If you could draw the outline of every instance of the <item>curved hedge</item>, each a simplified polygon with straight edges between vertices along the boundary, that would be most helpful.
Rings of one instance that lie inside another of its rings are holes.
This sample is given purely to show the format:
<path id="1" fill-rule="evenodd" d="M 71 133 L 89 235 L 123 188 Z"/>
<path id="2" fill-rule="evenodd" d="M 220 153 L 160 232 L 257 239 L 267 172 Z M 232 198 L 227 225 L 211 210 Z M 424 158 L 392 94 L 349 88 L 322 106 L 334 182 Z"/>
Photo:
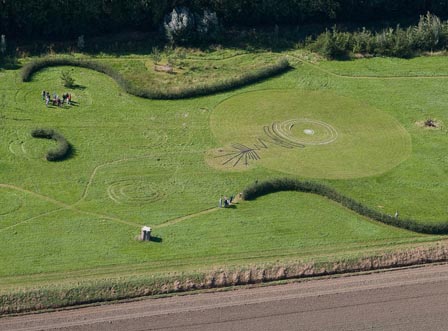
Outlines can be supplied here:
<path id="1" fill-rule="evenodd" d="M 352 199 L 341 194 L 335 190 L 325 185 L 308 181 L 302 181 L 286 178 L 276 179 L 256 183 L 246 188 L 243 192 L 243 198 L 246 200 L 253 200 L 258 197 L 272 193 L 283 191 L 296 191 L 317 194 L 339 203 L 345 207 L 361 215 L 386 224 L 421 233 L 430 234 L 448 234 L 448 222 L 444 223 L 424 224 L 415 220 L 397 218 L 374 210 Z"/>
<path id="2" fill-rule="evenodd" d="M 31 132 L 31 136 L 35 138 L 52 139 L 58 143 L 57 147 L 48 151 L 45 158 L 49 161 L 61 161 L 67 158 L 71 154 L 72 148 L 70 144 L 63 136 L 52 129 L 36 129 Z"/>
<path id="3" fill-rule="evenodd" d="M 237 77 L 210 84 L 204 84 L 177 88 L 153 90 L 137 87 L 121 75 L 118 71 L 107 65 L 95 61 L 70 58 L 47 58 L 49 57 L 31 61 L 23 67 L 21 74 L 22 81 L 27 82 L 31 80 L 33 74 L 42 69 L 47 67 L 58 66 L 76 66 L 91 69 L 105 74 L 111 77 L 125 91 L 130 94 L 140 97 L 151 99 L 177 99 L 201 96 L 229 90 L 260 81 L 267 78 L 283 73 L 290 69 L 289 62 L 284 58 L 280 59 L 277 63 L 250 72 L 244 73 Z"/>

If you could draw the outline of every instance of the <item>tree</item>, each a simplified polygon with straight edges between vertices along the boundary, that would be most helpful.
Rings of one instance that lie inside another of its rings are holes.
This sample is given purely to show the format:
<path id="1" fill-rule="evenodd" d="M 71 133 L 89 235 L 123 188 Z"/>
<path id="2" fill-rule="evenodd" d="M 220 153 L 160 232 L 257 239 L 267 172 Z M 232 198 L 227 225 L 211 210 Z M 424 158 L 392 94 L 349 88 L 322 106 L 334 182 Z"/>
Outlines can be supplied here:
<path id="1" fill-rule="evenodd" d="M 157 47 L 153 47 L 152 50 L 151 57 L 154 63 L 157 64 L 161 61 L 162 57 L 160 52 L 158 48 Z"/>
<path id="2" fill-rule="evenodd" d="M 1 35 L 0 38 L 0 52 L 4 55 L 6 51 L 7 45 L 6 41 L 6 37 L 5 35 Z"/>
<path id="3" fill-rule="evenodd" d="M 169 41 L 173 44 L 179 44 L 200 41 L 209 41 L 217 38 L 220 30 L 219 20 L 216 13 L 205 9 L 202 14 L 192 12 L 186 7 L 176 7 L 170 14 L 166 15 L 164 22 L 164 30 Z"/>
<path id="4" fill-rule="evenodd" d="M 184 7 L 176 7 L 170 14 L 166 15 L 164 22 L 164 27 L 167 39 L 172 43 L 184 43 L 192 40 L 193 32 L 195 26 L 194 17 L 190 12 L 188 8 Z"/>
<path id="5" fill-rule="evenodd" d="M 60 77 L 63 83 L 64 87 L 71 88 L 76 84 L 73 83 L 75 83 L 74 79 L 69 71 L 62 71 L 61 73 L 61 77 Z"/>
<path id="6" fill-rule="evenodd" d="M 78 37 L 77 41 L 77 45 L 78 49 L 82 51 L 85 47 L 85 44 L 84 35 L 82 35 Z"/>

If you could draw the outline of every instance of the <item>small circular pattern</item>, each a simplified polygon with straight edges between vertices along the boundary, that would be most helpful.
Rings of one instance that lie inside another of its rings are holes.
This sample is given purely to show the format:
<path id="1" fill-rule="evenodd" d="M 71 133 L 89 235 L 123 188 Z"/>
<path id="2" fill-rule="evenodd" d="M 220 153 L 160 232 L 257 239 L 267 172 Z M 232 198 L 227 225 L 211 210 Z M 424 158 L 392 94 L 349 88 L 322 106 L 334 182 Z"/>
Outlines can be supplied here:
<path id="1" fill-rule="evenodd" d="M 22 157 L 31 160 L 43 159 L 46 152 L 47 152 L 49 144 L 38 140 L 31 138 L 15 139 L 10 142 L 8 148 L 11 153 L 18 157 Z"/>
<path id="2" fill-rule="evenodd" d="M 310 145 L 323 145 L 332 143 L 337 139 L 338 133 L 334 127 L 329 124 L 321 121 L 303 118 L 304 119 L 292 119 L 284 121 L 280 123 L 275 123 L 272 127 L 275 135 L 281 139 L 295 144 Z"/>
<path id="3" fill-rule="evenodd" d="M 108 187 L 107 192 L 110 199 L 117 203 L 122 204 L 126 204 L 139 205 L 145 203 L 151 203 L 159 200 L 165 196 L 164 192 L 156 184 L 146 180 L 142 179 L 122 179 L 124 180 L 117 181 L 113 183 Z"/>

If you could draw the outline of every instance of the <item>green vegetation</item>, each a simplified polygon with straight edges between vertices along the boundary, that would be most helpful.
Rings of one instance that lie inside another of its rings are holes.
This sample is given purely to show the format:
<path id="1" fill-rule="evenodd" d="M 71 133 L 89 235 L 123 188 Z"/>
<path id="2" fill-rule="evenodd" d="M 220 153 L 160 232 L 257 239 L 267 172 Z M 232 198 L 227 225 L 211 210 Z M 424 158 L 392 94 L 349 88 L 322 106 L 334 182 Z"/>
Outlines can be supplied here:
<path id="1" fill-rule="evenodd" d="M 425 51 L 430 52 L 442 50 L 446 50 L 448 45 L 448 21 L 443 22 L 436 16 L 429 13 L 420 17 L 418 24 L 404 29 L 398 25 L 396 28 L 388 28 L 378 32 L 373 32 L 364 28 L 360 31 L 351 33 L 338 31 L 335 26 L 332 31 L 328 31 L 318 36 L 316 40 L 307 45 L 311 50 L 319 53 L 327 58 L 341 58 L 350 56 L 353 53 L 382 56 L 410 57 Z"/>
<path id="2" fill-rule="evenodd" d="M 202 0 L 180 1 L 175 0 L 149 1 L 131 0 L 124 2 L 105 2 L 101 0 L 92 0 L 87 3 L 74 0 L 69 7 L 63 2 L 56 1 L 51 3 L 43 2 L 4 1 L 0 3 L 0 33 L 19 36 L 23 38 L 32 37 L 40 38 L 45 37 L 58 37 L 63 36 L 74 39 L 82 35 L 87 35 L 132 29 L 156 30 L 162 25 L 165 15 L 169 14 L 175 6 L 189 6 L 191 10 L 202 13 L 205 8 L 217 13 L 218 18 L 223 21 L 225 27 L 232 27 L 236 25 L 251 26 L 282 24 L 296 25 L 306 23 L 319 23 L 331 21 L 348 21 L 365 23 L 374 20 L 382 20 L 415 17 L 428 11 L 441 16 L 447 16 L 448 8 L 446 1 L 397 0 L 393 1 L 385 0 L 369 0 L 363 1 L 341 0 L 284 0 L 280 2 L 273 0 L 247 0 L 243 2 L 238 0 Z"/>
<path id="3" fill-rule="evenodd" d="M 255 184 L 245 189 L 243 195 L 246 200 L 253 200 L 261 196 L 273 193 L 285 191 L 295 191 L 315 194 L 320 195 L 339 203 L 361 215 L 380 222 L 402 228 L 417 232 L 432 234 L 448 234 L 448 222 L 446 221 L 435 224 L 422 224 L 422 222 L 408 219 L 402 219 L 397 216 L 385 215 L 359 203 L 354 200 L 342 195 L 329 187 L 318 183 L 306 182 L 285 178 L 282 179 L 275 179 Z"/>
<path id="4" fill-rule="evenodd" d="M 33 74 L 44 68 L 49 67 L 68 65 L 88 68 L 108 75 L 113 78 L 122 89 L 127 92 L 136 96 L 152 99 L 174 99 L 187 98 L 215 93 L 233 89 L 259 81 L 277 75 L 286 71 L 290 68 L 288 61 L 284 58 L 280 59 L 275 63 L 261 66 L 256 63 L 246 68 L 242 68 L 242 73 L 234 73 L 234 67 L 232 74 L 226 77 L 214 80 L 219 74 L 216 73 L 210 77 L 206 77 L 207 81 L 198 83 L 196 78 L 193 81 L 195 83 L 183 86 L 179 84 L 187 84 L 192 82 L 188 74 L 195 70 L 190 68 L 180 81 L 175 79 L 176 86 L 172 87 L 171 86 L 163 87 L 157 86 L 158 79 L 154 79 L 148 74 L 146 69 L 141 67 L 128 70 L 126 74 L 122 74 L 112 66 L 96 61 L 66 57 L 48 57 L 34 60 L 25 65 L 21 73 L 23 82 L 27 82 L 31 80 Z M 161 75 L 167 75 L 166 72 Z"/>
<path id="5" fill-rule="evenodd" d="M 210 153 L 209 162 L 219 169 L 228 170 L 238 169 L 245 170 L 260 166 L 290 174 L 318 178 L 344 179 L 370 176 L 383 173 L 393 168 L 408 158 L 411 152 L 411 142 L 409 134 L 396 119 L 384 112 L 349 98 L 343 97 L 325 90 L 315 91 L 298 91 L 294 89 L 279 90 L 264 90 L 241 94 L 227 99 L 217 106 L 211 117 L 211 129 L 221 146 Z M 250 160 L 249 155 L 250 148 L 261 159 Z M 245 147 L 249 151 L 241 152 Z"/>
<path id="6" fill-rule="evenodd" d="M 120 281 L 125 292 L 135 286 L 137 293 L 154 279 L 201 274 L 213 268 L 291 261 L 325 261 L 437 241 L 446 237 L 416 233 L 370 220 L 326 198 L 301 192 L 281 192 L 249 201 L 238 201 L 233 208 L 216 208 L 221 195 L 236 195 L 251 184 L 288 175 L 295 180 L 312 181 L 369 212 L 368 216 L 400 214 L 399 220 L 414 220 L 415 229 L 446 227 L 448 175 L 447 112 L 448 96 L 446 92 L 448 69 L 441 57 L 425 57 L 408 60 L 381 58 L 340 63 L 322 60 L 307 52 L 260 53 L 218 48 L 208 51 L 181 49 L 162 52 L 160 61 L 163 66 L 171 55 L 177 75 L 153 71 L 154 63 L 149 55 L 59 57 L 25 60 L 23 70 L 1 70 L 0 103 L 0 268 L 0 294 L 36 293 L 37 298 L 50 287 L 59 286 L 65 290 L 57 293 L 63 303 L 84 302 L 82 288 L 81 279 L 91 282 L 105 298 L 114 298 L 114 289 L 106 286 Z M 236 90 L 184 100 L 149 100 L 126 93 L 128 85 L 140 91 L 165 81 L 163 88 L 187 88 L 195 81 L 209 86 L 232 78 L 232 71 L 242 75 L 276 65 L 285 55 L 293 68 L 278 76 Z M 37 127 L 50 127 L 69 139 L 77 153 L 63 162 L 47 162 L 42 158 L 50 142 L 45 139 L 33 139 L 29 132 Z M 217 153 L 230 147 L 248 152 L 243 145 L 251 148 L 247 164 L 223 167 Z M 68 108 L 47 106 L 40 96 L 42 91 L 71 93 L 74 105 Z M 155 241 L 145 243 L 135 240 L 142 225 L 152 226 Z M 64 89 L 60 82 L 60 72 L 70 69 L 78 85 Z M 418 124 L 430 117 L 441 126 L 429 129 Z M 136 277 L 138 281 L 125 285 L 128 277 Z M 284 126 L 272 126 L 275 121 Z"/>
<path id="7" fill-rule="evenodd" d="M 75 83 L 74 79 L 71 75 L 69 71 L 62 71 L 61 74 L 61 79 L 63 83 L 64 87 L 70 88 L 74 87 Z"/>
<path id="8" fill-rule="evenodd" d="M 51 129 L 36 129 L 31 132 L 31 136 L 35 138 L 39 138 L 48 139 L 54 140 L 57 144 L 56 148 L 48 151 L 45 158 L 49 161 L 60 161 L 66 159 L 70 155 L 72 148 L 66 139 L 60 134 Z"/>

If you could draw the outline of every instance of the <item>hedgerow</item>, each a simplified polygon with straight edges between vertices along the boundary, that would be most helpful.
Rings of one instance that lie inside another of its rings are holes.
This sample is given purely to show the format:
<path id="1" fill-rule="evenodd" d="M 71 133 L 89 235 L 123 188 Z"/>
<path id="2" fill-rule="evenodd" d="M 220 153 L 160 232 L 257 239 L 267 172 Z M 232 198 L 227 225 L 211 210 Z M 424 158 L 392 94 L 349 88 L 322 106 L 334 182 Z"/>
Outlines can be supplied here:
<path id="1" fill-rule="evenodd" d="M 390 56 L 406 58 L 422 52 L 444 50 L 448 47 L 448 21 L 442 22 L 437 16 L 427 13 L 426 15 L 422 15 L 417 25 L 409 27 L 405 29 L 398 26 L 395 28 L 390 28 L 377 32 L 371 31 L 364 28 L 360 31 L 350 32 L 339 31 L 336 27 L 321 34 L 314 40 L 308 43 L 307 47 L 311 50 L 320 54 L 329 59 L 345 57 L 352 53 L 370 54 L 380 56 Z"/>
<path id="2" fill-rule="evenodd" d="M 397 218 L 390 215 L 379 212 L 370 208 L 351 198 L 347 197 L 328 186 L 319 183 L 307 181 L 300 181 L 295 179 L 285 178 L 279 178 L 256 183 L 246 188 L 243 192 L 243 198 L 246 200 L 253 200 L 259 197 L 272 193 L 284 191 L 295 191 L 320 195 L 339 203 L 345 207 L 361 215 L 380 222 L 416 232 L 430 234 L 448 234 L 448 222 L 425 224 L 416 220 Z"/>
<path id="3" fill-rule="evenodd" d="M 185 86 L 174 88 L 147 89 L 137 87 L 121 75 L 118 71 L 107 65 L 95 61 L 70 58 L 55 58 L 47 57 L 32 61 L 23 67 L 21 74 L 22 81 L 27 82 L 31 80 L 33 74 L 42 69 L 47 67 L 58 66 L 71 66 L 82 67 L 90 69 L 106 74 L 116 81 L 119 86 L 128 93 L 140 97 L 151 99 L 180 99 L 201 96 L 229 90 L 251 84 L 282 73 L 290 69 L 290 64 L 284 57 L 274 64 L 266 66 L 257 70 L 247 72 L 233 78 L 208 84 L 204 84 L 192 86 Z"/>
<path id="4" fill-rule="evenodd" d="M 52 129 L 36 129 L 32 131 L 31 136 L 35 138 L 51 139 L 57 142 L 57 147 L 48 151 L 45 158 L 49 161 L 61 161 L 65 159 L 70 155 L 72 148 L 70 144 L 63 136 Z"/>

